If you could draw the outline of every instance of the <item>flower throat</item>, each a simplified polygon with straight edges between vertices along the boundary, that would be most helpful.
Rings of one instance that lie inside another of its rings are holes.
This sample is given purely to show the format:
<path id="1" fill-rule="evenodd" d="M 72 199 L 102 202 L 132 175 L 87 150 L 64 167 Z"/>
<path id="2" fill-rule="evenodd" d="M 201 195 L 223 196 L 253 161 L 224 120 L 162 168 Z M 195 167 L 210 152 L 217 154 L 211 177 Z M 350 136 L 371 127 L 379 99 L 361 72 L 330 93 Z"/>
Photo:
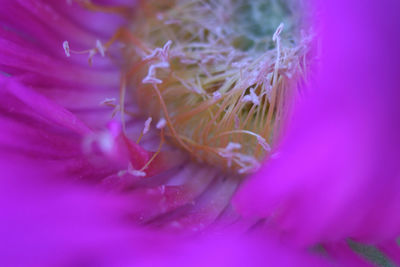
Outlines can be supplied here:
<path id="1" fill-rule="evenodd" d="M 238 0 L 185 0 L 165 1 L 152 0 L 140 2 L 131 26 L 131 41 L 126 48 L 126 55 L 130 60 L 129 69 L 133 74 L 127 82 L 133 84 L 135 98 L 144 115 L 165 122 L 164 133 L 168 140 L 185 150 L 196 160 L 218 166 L 226 170 L 244 174 L 253 172 L 266 157 L 270 155 L 289 121 L 294 102 L 299 94 L 299 87 L 305 80 L 308 62 L 309 38 L 302 32 L 300 18 L 292 10 L 302 10 L 291 1 L 277 0 L 258 0 L 254 1 Z"/>

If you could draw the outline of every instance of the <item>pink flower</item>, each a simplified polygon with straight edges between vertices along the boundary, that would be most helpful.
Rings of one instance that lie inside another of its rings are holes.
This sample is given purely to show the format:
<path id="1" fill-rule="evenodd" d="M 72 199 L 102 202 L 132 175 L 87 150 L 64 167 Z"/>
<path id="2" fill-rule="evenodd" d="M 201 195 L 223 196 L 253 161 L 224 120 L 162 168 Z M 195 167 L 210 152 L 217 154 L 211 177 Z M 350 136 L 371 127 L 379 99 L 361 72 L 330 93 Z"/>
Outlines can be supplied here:
<path id="1" fill-rule="evenodd" d="M 136 103 L 141 98 L 128 90 L 132 84 L 126 79 L 127 55 L 140 53 L 123 46 L 127 38 L 139 48 L 144 45 L 125 29 L 131 24 L 133 11 L 138 8 L 150 13 L 144 2 L 118 0 L 88 1 L 0 0 L 0 145 L 0 210 L 3 218 L 0 222 L 0 266 L 262 266 L 269 265 L 288 266 L 364 265 L 371 261 L 376 264 L 400 263 L 398 247 L 395 241 L 399 234 L 400 217 L 396 211 L 400 208 L 398 151 L 400 130 L 397 86 L 399 69 L 397 3 L 393 1 L 369 2 L 362 5 L 342 0 L 314 3 L 313 22 L 322 41 L 321 65 L 309 86 L 308 94 L 297 103 L 293 121 L 283 136 L 273 142 L 255 132 L 237 130 L 244 121 L 231 115 L 229 122 L 236 132 L 250 134 L 251 142 L 269 156 L 259 170 L 242 184 L 239 176 L 193 160 L 178 148 L 188 146 L 173 129 L 170 115 L 154 116 L 151 109 L 161 110 L 159 102 Z M 199 60 L 200 68 L 221 60 L 214 56 L 189 60 L 173 53 L 173 41 L 163 40 L 162 46 L 146 53 L 141 59 L 150 64 L 143 77 L 135 78 L 158 93 L 168 76 L 162 72 L 171 67 L 171 57 L 181 58 L 188 66 Z M 248 143 L 228 143 L 201 158 L 208 162 L 216 155 L 222 155 L 220 161 L 241 172 L 257 171 L 259 161 L 241 150 L 251 147 Z M 241 95 L 240 105 L 262 106 L 269 93 L 260 93 L 251 82 L 260 78 L 260 74 L 241 80 L 249 92 Z M 281 35 L 285 27 L 281 23 L 273 38 L 277 48 L 273 72 L 279 74 Z M 186 89 L 200 95 L 196 84 L 175 76 L 173 81 L 181 82 Z M 157 13 L 156 18 L 173 27 L 185 27 L 180 20 L 170 20 Z M 207 101 L 213 105 L 225 99 L 223 93 L 214 90 Z M 374 246 L 389 257 L 385 258 L 378 252 L 359 252 L 366 248 L 356 242 Z M 165 133 L 174 137 L 177 147 L 164 141 Z M 286 72 L 287 77 L 298 74 Z M 268 62 L 261 66 L 268 70 Z"/>

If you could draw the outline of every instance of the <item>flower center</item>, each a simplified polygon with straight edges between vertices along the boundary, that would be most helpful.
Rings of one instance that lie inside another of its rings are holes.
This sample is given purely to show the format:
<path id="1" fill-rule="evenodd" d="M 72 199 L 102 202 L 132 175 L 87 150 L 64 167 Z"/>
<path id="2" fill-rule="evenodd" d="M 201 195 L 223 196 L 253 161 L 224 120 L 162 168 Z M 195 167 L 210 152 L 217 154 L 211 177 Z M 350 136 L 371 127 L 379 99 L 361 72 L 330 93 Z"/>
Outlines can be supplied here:
<path id="1" fill-rule="evenodd" d="M 303 10 L 293 6 L 293 1 L 275 0 L 232 0 L 216 1 L 184 0 L 166 1 L 150 0 L 140 4 L 130 29 L 135 46 L 128 46 L 126 52 L 130 60 L 130 72 L 134 74 L 129 82 L 133 83 L 135 98 L 145 115 L 159 120 L 164 118 L 166 123 L 165 132 L 169 140 L 189 152 L 196 160 L 208 163 L 243 174 L 256 170 L 262 160 L 271 153 L 289 120 L 294 102 L 299 94 L 299 86 L 305 79 L 307 70 L 309 47 L 309 39 L 302 31 L 300 20 L 292 10 Z"/>

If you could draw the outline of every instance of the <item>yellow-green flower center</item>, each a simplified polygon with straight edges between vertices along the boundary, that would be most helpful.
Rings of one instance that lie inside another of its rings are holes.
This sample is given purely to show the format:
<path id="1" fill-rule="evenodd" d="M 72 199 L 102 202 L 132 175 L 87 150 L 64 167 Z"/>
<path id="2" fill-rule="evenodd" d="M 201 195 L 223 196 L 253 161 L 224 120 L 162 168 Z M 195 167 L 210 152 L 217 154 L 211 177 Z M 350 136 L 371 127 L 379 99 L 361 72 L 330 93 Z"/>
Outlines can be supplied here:
<path id="1" fill-rule="evenodd" d="M 135 39 L 140 45 L 128 47 L 127 54 L 132 60 L 131 69 L 134 73 L 132 80 L 138 105 L 145 111 L 145 115 L 158 119 L 165 118 L 166 123 L 165 132 L 169 140 L 186 150 L 196 159 L 240 173 L 248 173 L 254 171 L 262 160 L 270 153 L 288 122 L 294 101 L 298 94 L 297 85 L 304 79 L 307 68 L 308 38 L 300 33 L 301 25 L 293 14 L 289 1 L 205 0 L 188 0 L 160 1 L 143 1 L 138 10 L 130 30 Z"/>

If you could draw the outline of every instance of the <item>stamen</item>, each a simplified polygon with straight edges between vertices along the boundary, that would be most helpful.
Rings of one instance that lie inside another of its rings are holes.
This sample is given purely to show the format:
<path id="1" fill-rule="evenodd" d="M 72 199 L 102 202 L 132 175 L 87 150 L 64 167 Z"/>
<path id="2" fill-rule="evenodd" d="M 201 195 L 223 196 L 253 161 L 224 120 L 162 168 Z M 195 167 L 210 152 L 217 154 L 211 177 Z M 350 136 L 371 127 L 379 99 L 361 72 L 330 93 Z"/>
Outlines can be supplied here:
<path id="1" fill-rule="evenodd" d="M 105 49 L 102 44 L 100 40 L 96 40 L 96 47 L 99 52 L 103 58 L 105 55 Z"/>
<path id="2" fill-rule="evenodd" d="M 273 42 L 278 41 L 278 39 L 284 27 L 284 25 L 285 24 L 281 23 L 280 24 L 273 35 L 272 40 L 275 41 Z"/>
<path id="3" fill-rule="evenodd" d="M 139 143 L 142 138 L 150 129 L 150 125 L 152 121 L 152 117 L 150 117 L 145 121 L 144 126 L 144 128 L 136 142 L 138 145 Z"/>
<path id="4" fill-rule="evenodd" d="M 120 104 L 119 102 L 121 118 L 123 132 L 125 132 L 125 104 L 126 86 L 126 76 L 124 75 L 123 74 L 121 78 L 120 91 Z"/>
<path id="5" fill-rule="evenodd" d="M 70 51 L 70 49 L 68 41 L 64 41 L 63 44 L 63 48 L 67 57 L 70 57 L 71 56 Z"/>
<path id="6" fill-rule="evenodd" d="M 152 64 L 149 68 L 149 69 L 147 76 L 142 80 L 142 83 L 147 84 L 161 84 L 162 82 L 162 80 L 156 78 L 155 76 L 156 72 L 155 72 L 157 68 L 169 68 L 169 66 L 170 66 L 168 62 L 159 62 L 161 63 Z"/>
<path id="7" fill-rule="evenodd" d="M 100 101 L 100 105 L 104 105 L 108 106 L 115 107 L 115 105 L 116 99 L 114 98 L 107 98 L 101 102 Z"/>
<path id="8" fill-rule="evenodd" d="M 172 44 L 172 41 L 170 40 L 166 42 L 162 49 L 160 48 L 158 48 L 154 49 L 152 53 L 144 58 L 142 59 L 145 60 L 150 60 L 157 59 L 163 62 L 167 62 L 169 59 L 169 51 Z"/>
<path id="9" fill-rule="evenodd" d="M 222 96 L 220 92 L 214 92 L 213 95 L 213 100 L 218 100 L 222 98 Z"/>
<path id="10" fill-rule="evenodd" d="M 227 159 L 227 163 L 228 167 L 231 167 L 234 157 L 239 153 L 235 153 L 234 150 L 238 150 L 241 149 L 242 146 L 240 144 L 231 142 L 225 147 L 227 148 L 220 149 L 219 153 L 218 154 L 222 157 Z"/>
<path id="11" fill-rule="evenodd" d="M 242 98 L 242 102 L 251 102 L 256 106 L 258 106 L 260 103 L 259 97 L 255 94 L 254 89 L 255 88 L 250 88 L 250 95 L 246 95 Z"/>
<path id="12" fill-rule="evenodd" d="M 125 174 L 129 174 L 133 176 L 140 177 L 145 177 L 147 174 L 144 172 L 139 170 L 135 170 L 132 165 L 133 164 L 129 163 L 128 166 L 127 170 L 125 170 L 119 171 L 118 176 L 124 176 Z"/>
<path id="13" fill-rule="evenodd" d="M 246 174 L 256 172 L 260 167 L 260 163 L 257 159 L 252 156 L 244 155 L 239 155 L 241 154 L 237 155 L 239 159 L 240 160 L 236 161 L 241 167 L 238 171 L 238 173 L 242 174 Z"/>
<path id="14" fill-rule="evenodd" d="M 90 66 L 92 66 L 93 61 L 93 57 L 98 53 L 103 57 L 105 56 L 105 54 L 107 47 L 104 47 L 99 39 L 96 42 L 96 47 L 91 49 L 86 50 L 78 51 L 71 50 L 69 45 L 68 41 L 64 41 L 63 44 L 63 46 L 66 56 L 70 58 L 71 54 L 77 54 L 81 55 L 84 54 L 88 54 L 88 61 Z"/>
<path id="15" fill-rule="evenodd" d="M 155 159 L 161 151 L 164 141 L 164 133 L 162 128 L 161 131 L 160 135 L 161 139 L 157 150 L 149 160 L 139 171 L 142 172 L 148 168 L 148 167 Z"/>
<path id="16" fill-rule="evenodd" d="M 150 116 L 145 122 L 145 126 L 143 130 L 143 135 L 144 135 L 149 131 L 151 122 L 152 122 L 152 118 Z"/>
<path id="17" fill-rule="evenodd" d="M 133 167 L 131 163 L 130 162 L 128 166 L 128 170 L 127 172 L 132 175 L 134 176 L 141 177 L 145 177 L 146 175 L 146 173 L 141 170 L 137 170 L 133 169 Z"/>
<path id="18" fill-rule="evenodd" d="M 163 118 L 161 118 L 158 122 L 156 126 L 156 128 L 161 130 L 162 129 L 166 126 L 167 123 L 165 119 Z"/>
<path id="19" fill-rule="evenodd" d="M 257 140 L 260 145 L 264 148 L 264 150 L 268 152 L 271 151 L 271 147 L 270 146 L 263 137 L 259 136 L 257 136 Z"/>

